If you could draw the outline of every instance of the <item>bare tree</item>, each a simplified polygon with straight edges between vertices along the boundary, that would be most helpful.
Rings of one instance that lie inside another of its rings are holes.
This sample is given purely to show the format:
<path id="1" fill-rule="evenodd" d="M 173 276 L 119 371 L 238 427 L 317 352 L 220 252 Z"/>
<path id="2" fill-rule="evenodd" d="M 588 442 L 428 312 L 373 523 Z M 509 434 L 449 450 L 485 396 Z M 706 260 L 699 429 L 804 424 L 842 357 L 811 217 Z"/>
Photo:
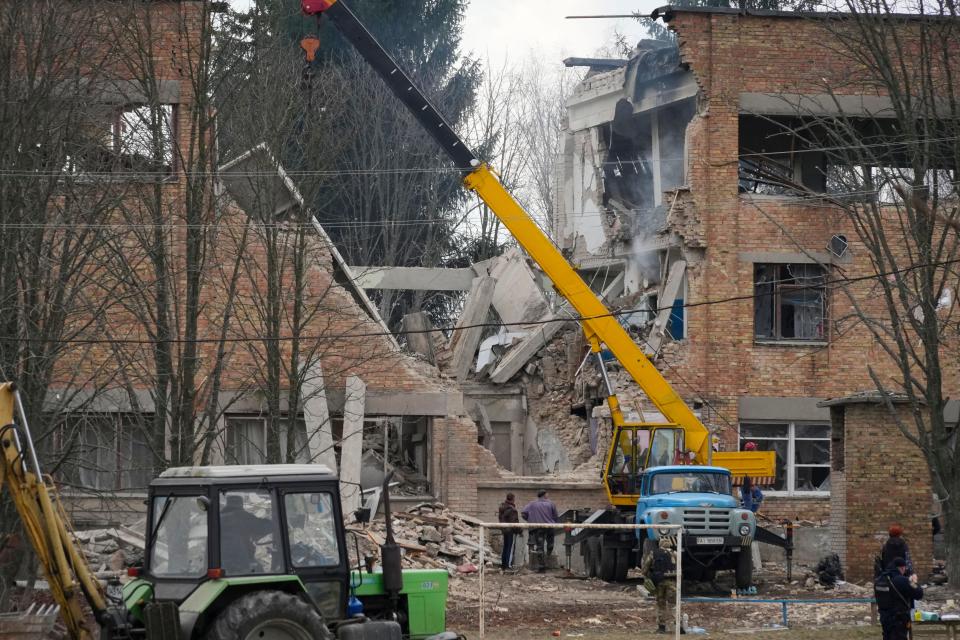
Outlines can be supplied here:
<path id="1" fill-rule="evenodd" d="M 64 412 L 88 406 L 113 382 L 114 370 L 101 359 L 104 350 L 87 342 L 97 335 L 103 318 L 115 306 L 118 290 L 101 284 L 102 269 L 98 259 L 112 239 L 111 212 L 123 195 L 124 187 L 104 177 L 104 144 L 111 130 L 104 127 L 102 103 L 112 44 L 101 37 L 99 7 L 69 8 L 53 2 L 0 3 L 0 173 L 0 309 L 0 378 L 17 381 L 45 472 L 56 472 L 67 455 L 57 441 L 69 436 L 62 421 Z M 17 524 L 5 496 L 0 507 L 0 547 Z M 0 590 L 0 611 L 5 606 L 7 594 Z M 8 582 L 0 578 L 0 589 Z"/>
<path id="2" fill-rule="evenodd" d="M 235 281 L 219 282 L 208 258 L 218 241 L 221 212 L 213 185 L 216 167 L 214 95 L 223 89 L 224 69 L 236 58 L 236 50 L 218 41 L 216 3 L 206 2 L 178 4 L 115 3 L 106 24 L 120 51 L 115 62 L 120 76 L 132 78 L 129 84 L 135 96 L 117 116 L 120 127 L 119 155 L 129 181 L 128 193 L 117 210 L 126 232 L 115 240 L 110 265 L 112 278 L 123 288 L 122 307 L 146 345 L 116 350 L 131 407 L 145 419 L 144 425 L 156 467 L 192 463 L 199 448 L 204 451 L 222 410 L 217 398 L 230 352 L 225 340 L 233 310 L 233 297 L 211 304 L 213 292 L 236 295 Z M 201 329 L 205 325 L 219 329 L 219 344 Z M 129 326 L 113 322 L 110 335 L 117 337 Z M 149 388 L 149 407 L 138 391 Z"/>

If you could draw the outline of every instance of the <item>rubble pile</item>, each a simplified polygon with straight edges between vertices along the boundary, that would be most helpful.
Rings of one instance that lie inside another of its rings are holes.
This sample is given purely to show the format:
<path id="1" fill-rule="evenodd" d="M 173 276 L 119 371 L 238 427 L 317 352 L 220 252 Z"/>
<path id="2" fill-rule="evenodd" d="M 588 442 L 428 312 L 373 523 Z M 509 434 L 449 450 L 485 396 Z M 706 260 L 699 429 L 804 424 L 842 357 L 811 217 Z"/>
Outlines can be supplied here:
<path id="1" fill-rule="evenodd" d="M 144 527 L 146 522 L 142 520 L 133 525 L 99 529 L 81 530 L 73 532 L 74 537 L 92 569 L 98 577 L 104 578 L 123 573 L 127 567 L 142 564 L 145 544 Z"/>
<path id="2" fill-rule="evenodd" d="M 451 511 L 441 503 L 431 502 L 416 505 L 405 511 L 395 511 L 392 518 L 395 542 L 403 549 L 403 568 L 444 569 L 451 575 L 464 574 L 476 572 L 479 565 L 478 525 L 481 521 L 475 518 Z M 353 535 L 348 535 L 347 541 L 350 555 L 354 564 L 363 564 L 365 558 L 369 557 L 378 563 L 380 559 L 380 547 L 386 540 L 385 520 L 379 519 L 365 526 L 349 524 L 346 531 L 354 533 L 359 546 L 361 558 L 357 559 Z M 495 557 L 494 550 L 485 542 L 486 561 L 492 561 Z"/>
<path id="3" fill-rule="evenodd" d="M 384 462 L 384 447 L 383 425 L 364 430 L 363 441 L 362 467 L 370 477 L 367 481 L 363 482 L 364 486 L 378 486 L 387 472 L 393 471 L 393 482 L 398 483 L 393 489 L 394 494 L 406 496 L 420 496 L 429 495 L 430 487 L 428 479 L 416 467 L 414 462 L 410 457 L 410 451 L 398 440 L 396 428 L 392 425 L 387 425 L 391 432 L 387 444 L 389 449 L 388 462 Z"/>

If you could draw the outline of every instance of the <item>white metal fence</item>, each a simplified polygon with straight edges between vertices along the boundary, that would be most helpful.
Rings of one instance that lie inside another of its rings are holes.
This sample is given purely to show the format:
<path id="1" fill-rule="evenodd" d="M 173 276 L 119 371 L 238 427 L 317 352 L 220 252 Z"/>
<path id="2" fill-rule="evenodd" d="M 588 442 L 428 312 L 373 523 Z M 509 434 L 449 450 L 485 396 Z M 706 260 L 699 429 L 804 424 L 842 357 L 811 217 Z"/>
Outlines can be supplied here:
<path id="1" fill-rule="evenodd" d="M 681 625 L 681 589 L 683 534 L 682 525 L 676 524 L 669 525 L 661 524 L 606 524 L 584 523 L 562 523 L 550 524 L 525 522 L 521 523 L 484 522 L 479 524 L 479 585 L 480 589 L 479 608 L 479 640 L 484 640 L 485 634 L 485 563 L 486 529 L 554 529 L 566 531 L 585 529 L 620 530 L 637 530 L 646 529 L 671 530 L 676 532 L 676 572 L 675 623 L 674 636 L 679 640 Z"/>

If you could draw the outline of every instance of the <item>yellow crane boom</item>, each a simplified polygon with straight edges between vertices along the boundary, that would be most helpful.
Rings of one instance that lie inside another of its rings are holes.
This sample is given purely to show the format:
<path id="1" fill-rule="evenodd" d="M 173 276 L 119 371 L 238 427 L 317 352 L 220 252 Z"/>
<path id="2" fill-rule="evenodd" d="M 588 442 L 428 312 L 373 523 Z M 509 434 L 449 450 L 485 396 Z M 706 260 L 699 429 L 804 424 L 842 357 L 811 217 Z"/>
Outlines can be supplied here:
<path id="1" fill-rule="evenodd" d="M 652 465 L 693 462 L 722 464 L 736 476 L 773 477 L 775 466 L 775 452 L 733 452 L 711 455 L 710 433 L 601 301 L 502 184 L 492 169 L 480 161 L 404 71 L 353 13 L 344 0 L 300 0 L 305 15 L 326 16 L 336 24 L 340 33 L 378 74 L 404 106 L 450 157 L 462 173 L 465 186 L 476 193 L 507 228 L 577 312 L 585 334 L 601 368 L 606 385 L 614 431 L 604 470 L 604 483 L 611 504 L 618 507 L 634 507 L 637 499 L 636 476 L 640 470 Z M 600 355 L 604 347 L 610 351 L 668 422 L 660 424 L 626 422 Z M 309 59 L 316 46 L 304 48 Z"/>

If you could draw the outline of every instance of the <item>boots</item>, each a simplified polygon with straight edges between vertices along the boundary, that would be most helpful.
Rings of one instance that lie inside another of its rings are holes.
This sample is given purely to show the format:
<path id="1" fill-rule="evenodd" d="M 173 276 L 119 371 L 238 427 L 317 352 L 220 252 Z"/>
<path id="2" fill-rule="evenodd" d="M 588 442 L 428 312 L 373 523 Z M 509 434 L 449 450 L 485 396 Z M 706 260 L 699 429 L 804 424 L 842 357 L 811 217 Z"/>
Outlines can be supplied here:
<path id="1" fill-rule="evenodd" d="M 666 632 L 666 628 L 664 624 L 659 624 L 657 628 L 657 629 L 656 633 L 661 634 L 665 634 Z"/>

